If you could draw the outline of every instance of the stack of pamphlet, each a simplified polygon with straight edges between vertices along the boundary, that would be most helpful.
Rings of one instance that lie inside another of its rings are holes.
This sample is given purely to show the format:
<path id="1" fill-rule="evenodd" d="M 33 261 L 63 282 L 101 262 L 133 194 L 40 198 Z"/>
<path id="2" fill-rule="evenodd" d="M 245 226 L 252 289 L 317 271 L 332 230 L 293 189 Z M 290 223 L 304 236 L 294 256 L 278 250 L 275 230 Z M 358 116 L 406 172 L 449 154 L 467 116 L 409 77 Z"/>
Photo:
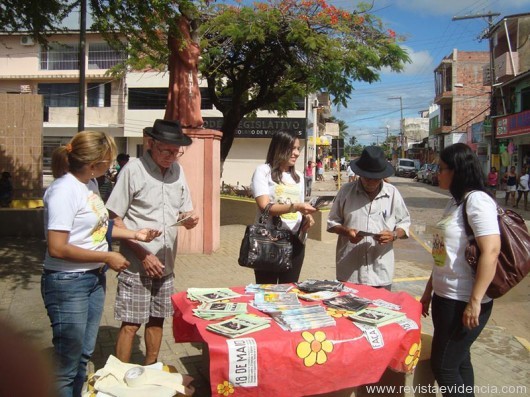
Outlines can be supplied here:
<path id="1" fill-rule="evenodd" d="M 230 338 L 234 338 L 258 331 L 270 327 L 270 319 L 265 317 L 260 317 L 248 314 L 241 314 L 231 318 L 214 324 L 210 324 L 205 328 L 210 331 L 224 336 Z"/>
<path id="2" fill-rule="evenodd" d="M 254 293 L 267 291 L 278 292 L 287 292 L 291 289 L 293 288 L 292 284 L 250 284 L 245 287 L 245 292 L 248 293 Z"/>
<path id="3" fill-rule="evenodd" d="M 211 302 L 209 303 L 203 303 L 193 310 L 194 315 L 200 318 L 208 320 L 213 320 L 241 314 L 247 313 L 247 303 L 219 302 Z"/>
<path id="4" fill-rule="evenodd" d="M 350 294 L 348 294 L 325 300 L 323 303 L 327 306 L 339 309 L 357 312 L 367 307 L 371 302 L 369 299 L 363 298 Z"/>
<path id="5" fill-rule="evenodd" d="M 382 307 L 368 307 L 354 314 L 348 316 L 355 322 L 379 327 L 406 319 L 406 315 L 405 313 L 392 310 Z"/>
<path id="6" fill-rule="evenodd" d="M 208 302 L 213 302 L 221 300 L 236 298 L 242 296 L 228 288 L 188 288 L 187 293 L 187 298 L 193 301 Z"/>
<path id="7" fill-rule="evenodd" d="M 321 196 L 313 197 L 309 202 L 310 205 L 317 209 L 320 209 L 331 206 L 336 196 L 326 195 L 325 196 Z"/>
<path id="8" fill-rule="evenodd" d="M 318 304 L 313 305 L 308 305 L 297 308 L 283 310 L 269 314 L 277 322 L 282 329 L 294 332 L 297 331 L 319 328 L 336 325 L 335 319 L 328 315 L 324 307 Z"/>
<path id="9" fill-rule="evenodd" d="M 344 287 L 343 283 L 339 281 L 321 280 L 308 279 L 302 282 L 295 283 L 298 289 L 305 292 L 330 291 L 342 291 Z"/>
<path id="10" fill-rule="evenodd" d="M 297 293 L 298 297 L 304 300 L 313 301 L 320 301 L 330 299 L 336 297 L 341 293 L 337 291 L 319 291 L 317 292 L 307 293 L 301 292 Z"/>
<path id="11" fill-rule="evenodd" d="M 297 294 L 293 293 L 273 292 L 259 292 L 254 295 L 254 300 L 250 302 L 252 306 L 261 311 L 267 313 L 274 312 L 286 309 L 297 308 L 302 305 L 298 299 Z"/>

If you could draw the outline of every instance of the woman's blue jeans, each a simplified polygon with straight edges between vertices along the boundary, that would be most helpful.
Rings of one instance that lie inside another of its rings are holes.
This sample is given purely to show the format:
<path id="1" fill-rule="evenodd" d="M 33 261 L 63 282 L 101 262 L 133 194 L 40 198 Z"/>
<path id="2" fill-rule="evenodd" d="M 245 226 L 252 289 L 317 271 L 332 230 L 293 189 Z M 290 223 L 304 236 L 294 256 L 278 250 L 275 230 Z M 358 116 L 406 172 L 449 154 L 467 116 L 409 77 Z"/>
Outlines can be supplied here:
<path id="1" fill-rule="evenodd" d="M 470 348 L 485 326 L 490 316 L 493 305 L 493 301 L 481 305 L 481 311 L 479 317 L 479 325 L 471 330 L 463 327 L 462 318 L 467 302 L 460 301 L 444 298 L 434 294 L 432 301 L 432 317 L 434 328 L 431 356 L 431 366 L 438 385 L 447 389 L 442 393 L 444 397 L 463 396 L 474 396 L 474 374 L 471 361 Z"/>
<path id="2" fill-rule="evenodd" d="M 55 371 L 58 396 L 63 397 L 79 397 L 86 377 L 87 364 L 94 350 L 104 305 L 106 282 L 105 273 L 99 273 L 98 271 L 69 273 L 65 272 L 54 272 L 44 270 L 41 280 L 41 292 L 53 331 L 53 342 L 56 359 L 56 367 Z"/>

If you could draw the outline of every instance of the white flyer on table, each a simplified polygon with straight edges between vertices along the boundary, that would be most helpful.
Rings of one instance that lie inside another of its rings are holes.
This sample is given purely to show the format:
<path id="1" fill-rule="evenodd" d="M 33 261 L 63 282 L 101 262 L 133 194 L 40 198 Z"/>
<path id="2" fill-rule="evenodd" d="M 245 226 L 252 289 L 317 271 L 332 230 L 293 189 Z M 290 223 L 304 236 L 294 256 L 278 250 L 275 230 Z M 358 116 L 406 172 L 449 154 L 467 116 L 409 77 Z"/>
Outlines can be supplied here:
<path id="1" fill-rule="evenodd" d="M 384 347 L 384 341 L 383 336 L 381 332 L 377 327 L 370 325 L 359 323 L 354 322 L 353 324 L 361 330 L 370 344 L 373 349 L 379 349 Z"/>
<path id="2" fill-rule="evenodd" d="M 229 382 L 238 387 L 253 387 L 258 386 L 258 368 L 257 345 L 255 339 L 251 338 L 237 338 L 235 339 L 227 340 L 229 360 Z"/>

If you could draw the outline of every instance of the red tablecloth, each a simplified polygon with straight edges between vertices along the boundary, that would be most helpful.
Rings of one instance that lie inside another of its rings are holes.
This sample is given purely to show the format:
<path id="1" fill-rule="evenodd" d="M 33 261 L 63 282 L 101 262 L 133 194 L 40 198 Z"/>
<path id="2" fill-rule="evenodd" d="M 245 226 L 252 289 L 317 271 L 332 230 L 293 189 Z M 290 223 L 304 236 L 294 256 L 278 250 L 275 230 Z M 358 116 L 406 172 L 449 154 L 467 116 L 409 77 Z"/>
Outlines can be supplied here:
<path id="1" fill-rule="evenodd" d="M 373 349 L 366 338 L 355 339 L 363 334 L 348 318 L 336 317 L 336 326 L 296 332 L 284 331 L 272 320 L 271 327 L 236 339 L 229 339 L 206 330 L 209 321 L 193 316 L 192 309 L 198 305 L 187 299 L 184 291 L 171 296 L 175 311 L 173 325 L 173 331 L 176 342 L 206 342 L 210 358 L 210 380 L 212 396 L 255 396 L 282 397 L 307 396 L 377 382 L 387 367 L 400 372 L 411 371 L 415 366 L 420 350 L 421 304 L 405 292 L 394 293 L 361 285 L 346 284 L 359 291 L 357 295 L 373 300 L 383 299 L 401 306 L 401 310 L 417 324 L 418 328 L 406 330 L 399 324 L 390 324 L 379 328 L 384 344 L 383 348 Z M 248 302 L 253 296 L 243 296 L 232 301 Z M 244 293 L 244 287 L 232 287 L 235 292 Z M 249 312 L 265 315 L 249 306 Z"/>

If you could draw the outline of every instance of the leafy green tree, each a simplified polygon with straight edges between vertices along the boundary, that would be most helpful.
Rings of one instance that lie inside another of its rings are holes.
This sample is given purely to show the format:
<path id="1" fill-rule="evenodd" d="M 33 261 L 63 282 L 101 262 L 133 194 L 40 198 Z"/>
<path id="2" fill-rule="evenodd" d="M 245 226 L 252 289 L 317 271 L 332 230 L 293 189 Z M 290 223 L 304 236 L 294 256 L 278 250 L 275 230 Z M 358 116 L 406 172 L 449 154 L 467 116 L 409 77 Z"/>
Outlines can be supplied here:
<path id="1" fill-rule="evenodd" d="M 44 45 L 47 41 L 46 36 L 51 33 L 57 31 L 62 30 L 61 24 L 65 17 L 78 5 L 78 1 L 60 0 L 4 0 L 0 2 L 0 29 L 4 31 L 17 32 L 27 32 Z"/>
<path id="2" fill-rule="evenodd" d="M 229 153 L 238 124 L 245 116 L 252 117 L 259 110 L 277 111 L 282 117 L 295 107 L 295 99 L 319 91 L 330 92 L 334 105 L 345 106 L 353 90 L 355 81 L 376 82 L 379 78 L 379 72 L 384 66 L 399 72 L 409 59 L 406 53 L 398 44 L 394 32 L 384 28 L 380 20 L 368 12 L 364 5 L 352 13 L 330 5 L 323 0 L 274 0 L 246 5 L 213 4 L 207 8 L 189 1 L 155 0 L 91 0 L 97 28 L 117 39 L 119 34 L 127 36 L 131 66 L 140 70 L 148 67 L 164 69 L 168 61 L 167 34 L 178 34 L 175 21 L 183 9 L 195 9 L 196 22 L 200 23 L 202 58 L 199 66 L 202 77 L 207 81 L 210 100 L 223 115 L 221 157 L 224 162 Z"/>

